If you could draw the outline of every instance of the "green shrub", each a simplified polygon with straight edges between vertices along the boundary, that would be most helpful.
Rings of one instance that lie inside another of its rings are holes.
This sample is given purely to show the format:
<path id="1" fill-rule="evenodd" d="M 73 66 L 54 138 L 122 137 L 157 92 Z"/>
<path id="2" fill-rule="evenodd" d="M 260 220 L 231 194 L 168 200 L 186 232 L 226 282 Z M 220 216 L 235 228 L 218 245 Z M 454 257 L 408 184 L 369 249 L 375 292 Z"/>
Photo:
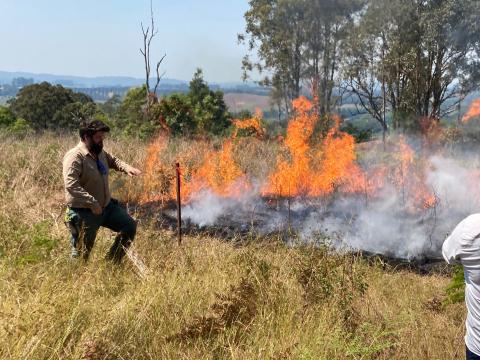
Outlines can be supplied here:
<path id="1" fill-rule="evenodd" d="M 350 122 L 348 122 L 342 126 L 342 131 L 343 131 L 351 135 L 355 138 L 355 142 L 359 143 L 364 142 L 370 141 L 372 139 L 373 131 L 372 129 L 363 129 L 359 127 L 356 126 Z"/>
<path id="2" fill-rule="evenodd" d="M 11 124 L 8 128 L 8 132 L 12 134 L 12 135 L 23 136 L 27 135 L 27 134 L 32 132 L 32 128 L 29 125 L 27 121 L 21 118 L 19 118 L 15 120 L 13 124 Z"/>
<path id="3" fill-rule="evenodd" d="M 8 107 L 0 106 L 0 128 L 5 128 L 11 126 L 15 121 L 15 116 L 11 110 Z"/>

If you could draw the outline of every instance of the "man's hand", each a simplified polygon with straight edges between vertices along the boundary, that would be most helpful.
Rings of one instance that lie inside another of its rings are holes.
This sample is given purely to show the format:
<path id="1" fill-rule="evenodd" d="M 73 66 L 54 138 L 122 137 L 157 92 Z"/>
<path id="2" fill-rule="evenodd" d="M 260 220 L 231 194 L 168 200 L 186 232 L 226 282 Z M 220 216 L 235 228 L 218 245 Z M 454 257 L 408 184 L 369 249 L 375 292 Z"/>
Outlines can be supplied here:
<path id="1" fill-rule="evenodd" d="M 130 166 L 127 170 L 127 174 L 132 177 L 135 176 L 137 176 L 141 174 L 142 173 L 141 170 L 138 169 Z"/>
<path id="2" fill-rule="evenodd" d="M 91 210 L 94 215 L 101 215 L 103 211 L 102 207 L 101 206 L 97 204 L 98 205 L 93 206 Z"/>

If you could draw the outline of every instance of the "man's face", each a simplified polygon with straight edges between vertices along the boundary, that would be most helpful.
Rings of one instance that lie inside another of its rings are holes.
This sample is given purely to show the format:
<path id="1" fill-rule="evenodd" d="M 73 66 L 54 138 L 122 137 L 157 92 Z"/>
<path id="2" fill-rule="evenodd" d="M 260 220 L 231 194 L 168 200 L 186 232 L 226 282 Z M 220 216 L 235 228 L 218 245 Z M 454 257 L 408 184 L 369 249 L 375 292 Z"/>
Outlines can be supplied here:
<path id="1" fill-rule="evenodd" d="M 87 136 L 86 139 L 87 140 L 86 144 L 89 150 L 97 155 L 102 151 L 103 147 L 103 141 L 106 137 L 106 133 L 103 131 L 97 131 L 90 137 Z"/>
<path id="2" fill-rule="evenodd" d="M 103 140 L 105 139 L 106 135 L 107 134 L 103 131 L 99 131 L 93 134 L 91 140 L 92 138 L 93 143 L 103 146 Z"/>

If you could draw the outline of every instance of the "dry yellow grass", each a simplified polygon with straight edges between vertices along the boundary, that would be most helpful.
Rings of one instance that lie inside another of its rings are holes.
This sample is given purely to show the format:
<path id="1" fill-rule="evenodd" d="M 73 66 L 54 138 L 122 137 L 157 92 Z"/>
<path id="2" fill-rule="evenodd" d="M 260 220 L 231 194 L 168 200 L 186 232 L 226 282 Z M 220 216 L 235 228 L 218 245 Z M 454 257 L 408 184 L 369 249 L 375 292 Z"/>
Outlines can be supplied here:
<path id="1" fill-rule="evenodd" d="M 0 359 L 322 359 L 460 359 L 464 357 L 463 335 L 465 310 L 463 304 L 443 306 L 438 304 L 450 279 L 437 275 L 423 276 L 370 264 L 358 257 L 329 254 L 326 250 L 301 246 L 290 248 L 275 239 L 252 241 L 242 245 L 206 237 L 187 237 L 183 245 L 178 247 L 172 234 L 156 230 L 147 218 L 141 220 L 134 250 L 150 270 L 142 280 L 136 273 L 134 266 L 128 262 L 117 268 L 104 261 L 103 256 L 111 242 L 111 233 L 104 231 L 100 233 L 90 261 L 86 265 L 68 259 L 68 233 L 62 222 L 62 200 L 61 159 L 64 152 L 76 142 L 75 138 L 44 135 L 20 140 L 2 137 L 0 146 Z M 146 145 L 136 141 L 109 140 L 108 147 L 114 153 L 141 168 Z M 141 190 L 134 180 L 114 175 L 112 187 L 117 196 L 125 200 L 134 200 Z"/>

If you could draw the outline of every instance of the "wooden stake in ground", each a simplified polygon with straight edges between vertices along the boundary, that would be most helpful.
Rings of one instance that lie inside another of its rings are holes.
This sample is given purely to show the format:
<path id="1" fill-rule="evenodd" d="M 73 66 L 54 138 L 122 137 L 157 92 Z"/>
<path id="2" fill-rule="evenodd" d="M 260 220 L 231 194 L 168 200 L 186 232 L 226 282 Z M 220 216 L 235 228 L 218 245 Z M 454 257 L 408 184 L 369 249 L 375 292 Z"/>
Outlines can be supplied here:
<path id="1" fill-rule="evenodd" d="M 180 174 L 181 176 L 180 169 L 180 164 L 176 162 L 176 182 L 177 202 L 177 226 L 178 240 L 178 244 L 180 245 L 182 240 L 181 221 L 181 195 L 180 191 L 181 189 Z"/>

